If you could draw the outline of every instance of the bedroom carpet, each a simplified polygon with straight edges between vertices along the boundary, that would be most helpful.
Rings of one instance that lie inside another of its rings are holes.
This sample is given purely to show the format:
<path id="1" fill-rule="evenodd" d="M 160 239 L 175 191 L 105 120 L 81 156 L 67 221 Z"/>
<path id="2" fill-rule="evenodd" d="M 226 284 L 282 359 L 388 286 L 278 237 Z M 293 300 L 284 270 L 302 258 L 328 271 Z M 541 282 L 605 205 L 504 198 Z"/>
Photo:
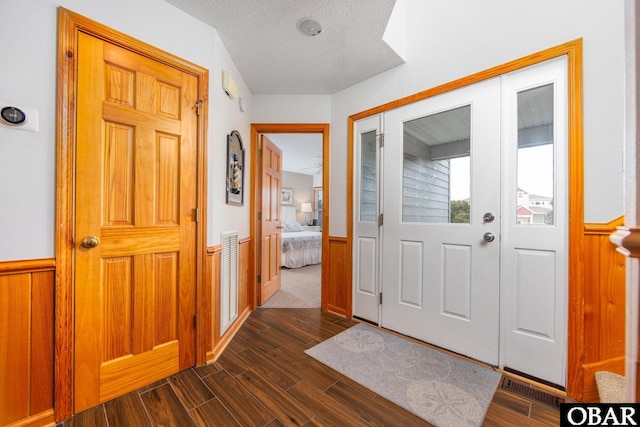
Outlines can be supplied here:
<path id="1" fill-rule="evenodd" d="M 396 335 L 391 334 L 364 324 L 359 324 L 305 351 L 310 356 L 431 423 L 437 426 L 481 426 L 501 377 L 500 373 L 471 362 L 444 353 Z"/>
<path id="2" fill-rule="evenodd" d="M 276 292 L 261 308 L 320 308 L 321 304 L 321 264 L 317 264 L 296 269 L 281 268 L 281 289 Z"/>

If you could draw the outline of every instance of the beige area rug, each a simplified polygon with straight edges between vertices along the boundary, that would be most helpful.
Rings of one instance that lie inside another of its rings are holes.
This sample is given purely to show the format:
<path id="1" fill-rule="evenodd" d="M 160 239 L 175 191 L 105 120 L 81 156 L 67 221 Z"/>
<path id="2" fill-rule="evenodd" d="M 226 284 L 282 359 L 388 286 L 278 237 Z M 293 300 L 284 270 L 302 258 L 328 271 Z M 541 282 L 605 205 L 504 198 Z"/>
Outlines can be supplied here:
<path id="1" fill-rule="evenodd" d="M 296 269 L 281 268 L 281 289 L 276 292 L 261 308 L 320 308 L 321 304 L 321 264 L 317 264 Z"/>
<path id="2" fill-rule="evenodd" d="M 495 371 L 404 338 L 363 324 L 359 324 L 305 351 L 310 356 L 431 423 L 440 427 L 481 426 L 502 374 Z"/>

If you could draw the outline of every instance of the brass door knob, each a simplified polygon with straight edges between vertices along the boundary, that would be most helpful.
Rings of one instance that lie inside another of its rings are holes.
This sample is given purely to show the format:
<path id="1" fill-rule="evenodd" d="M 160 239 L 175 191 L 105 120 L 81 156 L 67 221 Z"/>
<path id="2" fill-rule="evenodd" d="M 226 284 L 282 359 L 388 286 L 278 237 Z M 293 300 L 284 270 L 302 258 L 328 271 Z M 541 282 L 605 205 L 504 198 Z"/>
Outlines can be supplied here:
<path id="1" fill-rule="evenodd" d="M 87 236 L 82 240 L 81 245 L 82 247 L 90 249 L 94 248 L 98 246 L 100 242 L 98 238 L 95 236 Z"/>

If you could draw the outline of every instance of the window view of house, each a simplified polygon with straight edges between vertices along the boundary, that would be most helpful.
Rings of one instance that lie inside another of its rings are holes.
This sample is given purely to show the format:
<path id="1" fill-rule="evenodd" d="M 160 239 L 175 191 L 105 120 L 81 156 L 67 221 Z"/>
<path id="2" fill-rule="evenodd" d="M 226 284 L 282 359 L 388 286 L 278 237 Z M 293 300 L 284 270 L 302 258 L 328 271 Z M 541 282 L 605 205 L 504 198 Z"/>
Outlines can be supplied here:
<path id="1" fill-rule="evenodd" d="M 470 197 L 470 140 L 471 106 L 465 106 L 415 119 L 404 123 L 403 152 L 403 203 L 402 218 L 403 222 L 457 223 L 469 223 Z"/>
<path id="2" fill-rule="evenodd" d="M 517 178 L 518 186 L 517 190 L 516 223 L 521 224 L 554 225 L 553 201 L 554 189 L 554 138 L 553 115 L 553 85 L 550 84 L 518 93 L 518 123 Z"/>

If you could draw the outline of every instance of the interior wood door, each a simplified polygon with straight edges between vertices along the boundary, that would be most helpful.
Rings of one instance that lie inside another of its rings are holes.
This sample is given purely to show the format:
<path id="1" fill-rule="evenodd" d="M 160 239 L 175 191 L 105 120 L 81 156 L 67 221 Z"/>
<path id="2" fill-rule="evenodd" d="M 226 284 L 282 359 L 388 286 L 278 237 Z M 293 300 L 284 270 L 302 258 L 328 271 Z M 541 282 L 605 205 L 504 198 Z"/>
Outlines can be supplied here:
<path id="1" fill-rule="evenodd" d="M 261 134 L 260 139 L 261 165 L 261 229 L 260 242 L 261 268 L 259 288 L 259 305 L 263 304 L 281 287 L 281 276 L 280 272 L 281 264 L 281 204 L 280 200 L 282 185 L 282 150 L 265 136 Z"/>
<path id="2" fill-rule="evenodd" d="M 78 42 L 77 131 L 75 222 L 75 356 L 74 403 L 76 413 L 194 365 L 195 359 L 196 208 L 197 204 L 197 122 L 195 105 L 198 97 L 197 78 L 176 69 L 89 35 L 80 33 Z"/>

